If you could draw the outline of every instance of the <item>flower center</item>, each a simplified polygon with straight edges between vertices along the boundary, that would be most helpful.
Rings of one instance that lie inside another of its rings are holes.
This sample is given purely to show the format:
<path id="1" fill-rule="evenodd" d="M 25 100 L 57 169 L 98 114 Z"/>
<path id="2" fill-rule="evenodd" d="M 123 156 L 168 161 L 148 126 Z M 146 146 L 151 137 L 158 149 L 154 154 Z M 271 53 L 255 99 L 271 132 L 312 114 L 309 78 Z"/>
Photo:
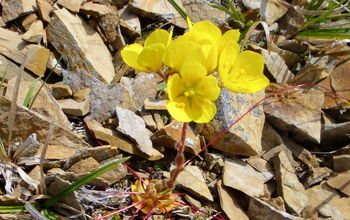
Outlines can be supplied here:
<path id="1" fill-rule="evenodd" d="M 187 97 L 190 97 L 194 95 L 195 93 L 196 92 L 192 89 L 188 89 L 185 93 L 184 91 L 184 95 Z"/>

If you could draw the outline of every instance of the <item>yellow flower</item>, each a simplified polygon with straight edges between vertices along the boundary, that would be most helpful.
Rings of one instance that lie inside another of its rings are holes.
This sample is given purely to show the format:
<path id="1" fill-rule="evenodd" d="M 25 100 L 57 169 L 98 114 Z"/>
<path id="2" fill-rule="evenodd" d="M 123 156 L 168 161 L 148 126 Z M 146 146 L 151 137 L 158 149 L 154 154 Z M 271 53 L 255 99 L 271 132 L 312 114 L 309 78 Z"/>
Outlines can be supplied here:
<path id="1" fill-rule="evenodd" d="M 172 30 L 169 34 L 167 31 L 160 29 L 156 29 L 145 41 L 144 46 L 136 43 L 125 47 L 121 52 L 124 62 L 130 66 L 140 71 L 149 72 L 159 72 L 163 65 L 163 56 L 166 49 L 171 43 L 172 35 Z"/>
<path id="2" fill-rule="evenodd" d="M 259 91 L 265 88 L 269 83 L 269 81 L 266 76 L 263 75 L 264 63 L 263 57 L 259 54 L 251 51 L 245 51 L 240 54 L 240 49 L 239 45 L 235 42 L 230 42 L 223 50 L 219 58 L 219 62 L 218 71 L 221 82 L 223 86 L 234 92 L 247 93 L 254 93 Z"/>
<path id="3" fill-rule="evenodd" d="M 206 123 L 212 120 L 216 113 L 216 106 L 212 102 L 218 98 L 220 94 L 220 90 L 217 79 L 213 76 L 207 76 L 207 70 L 199 63 L 187 63 L 181 69 L 180 74 L 174 74 L 169 78 L 167 87 L 169 98 L 169 100 L 166 105 L 169 112 L 172 117 L 181 122 L 189 122 L 193 121 L 199 123 Z"/>

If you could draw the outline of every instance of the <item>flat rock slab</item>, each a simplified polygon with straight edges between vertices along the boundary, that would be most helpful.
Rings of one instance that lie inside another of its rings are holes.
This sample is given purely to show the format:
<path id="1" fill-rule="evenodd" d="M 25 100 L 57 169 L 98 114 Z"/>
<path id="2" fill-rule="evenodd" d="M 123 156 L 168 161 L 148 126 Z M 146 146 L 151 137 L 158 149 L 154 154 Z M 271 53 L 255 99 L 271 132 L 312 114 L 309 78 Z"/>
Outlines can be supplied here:
<path id="1" fill-rule="evenodd" d="M 21 16 L 35 12 L 36 6 L 36 1 L 34 0 L 6 0 L 8 1 L 3 1 L 1 2 L 2 10 L 2 18 L 4 22 L 7 22 L 15 19 Z"/>
<path id="2" fill-rule="evenodd" d="M 231 160 L 226 158 L 223 173 L 223 183 L 224 185 L 241 191 L 246 194 L 250 196 L 254 196 L 258 197 L 264 195 L 264 183 L 273 178 L 272 172 L 267 172 L 261 173 L 257 171 L 247 163 L 240 159 Z"/>
<path id="3" fill-rule="evenodd" d="M 350 196 L 350 172 L 348 171 L 349 172 L 345 172 L 338 174 L 330 179 L 328 181 L 327 179 L 327 184 L 334 188 L 339 190 L 349 196 Z"/>
<path id="4" fill-rule="evenodd" d="M 127 136 L 131 138 L 136 144 L 136 145 L 140 151 L 144 153 L 148 156 L 152 156 L 153 151 L 153 147 L 152 142 L 146 128 L 146 125 L 144 121 L 141 117 L 137 115 L 133 112 L 129 110 L 118 107 L 116 107 L 116 112 L 118 120 L 118 122 L 117 131 L 118 131 Z"/>
<path id="5" fill-rule="evenodd" d="M 86 115 L 89 111 L 89 102 L 90 100 L 88 96 L 86 99 L 80 102 L 75 101 L 77 100 L 71 99 L 66 99 L 58 100 L 58 104 L 59 103 L 61 107 L 63 112 L 68 115 L 78 117 Z"/>
<path id="6" fill-rule="evenodd" d="M 317 89 L 295 88 L 296 89 L 291 89 L 281 93 L 276 94 L 264 101 L 263 105 L 267 120 L 269 121 L 271 125 L 283 131 L 293 132 L 298 138 L 298 142 L 308 141 L 309 142 L 320 143 L 321 135 L 321 107 L 324 100 L 323 93 Z M 282 89 L 289 88 L 285 85 L 271 84 L 266 88 L 266 94 L 271 94 Z"/>
<path id="7" fill-rule="evenodd" d="M 211 146 L 221 151 L 229 153 L 250 156 L 254 156 L 260 154 L 262 149 L 261 144 L 262 131 L 265 121 L 265 117 L 261 105 L 258 105 L 237 123 L 211 144 Z M 221 92 L 220 96 L 216 102 L 217 112 L 213 120 L 205 125 L 201 134 L 203 135 L 208 143 L 218 136 L 221 132 L 230 126 L 252 107 L 256 103 L 266 96 L 263 90 L 253 94 L 234 93 L 225 88 L 220 91 Z"/>
<path id="8" fill-rule="evenodd" d="M 48 147 L 47 151 L 45 155 L 45 159 L 52 160 L 61 160 L 66 159 L 72 156 L 77 150 L 78 149 L 68 148 L 63 146 L 55 145 L 48 145 Z M 35 156 L 38 157 L 41 155 L 42 149 L 43 147 L 41 146 L 38 150 Z"/>
<path id="9" fill-rule="evenodd" d="M 47 36 L 48 40 L 63 57 L 65 61 L 73 71 L 81 69 L 85 71 L 107 84 L 108 84 L 112 81 L 115 74 L 111 55 L 103 41 L 97 32 L 80 17 L 70 12 L 64 8 L 53 12 L 53 17 L 47 27 Z"/>
<path id="10" fill-rule="evenodd" d="M 307 204 L 308 204 L 309 200 L 305 192 L 303 185 L 299 182 L 298 178 L 295 173 L 295 171 L 290 162 L 284 151 L 279 152 L 273 159 L 276 174 L 277 186 L 277 190 L 280 196 L 284 199 L 286 207 L 288 211 L 293 213 L 300 214 Z"/>

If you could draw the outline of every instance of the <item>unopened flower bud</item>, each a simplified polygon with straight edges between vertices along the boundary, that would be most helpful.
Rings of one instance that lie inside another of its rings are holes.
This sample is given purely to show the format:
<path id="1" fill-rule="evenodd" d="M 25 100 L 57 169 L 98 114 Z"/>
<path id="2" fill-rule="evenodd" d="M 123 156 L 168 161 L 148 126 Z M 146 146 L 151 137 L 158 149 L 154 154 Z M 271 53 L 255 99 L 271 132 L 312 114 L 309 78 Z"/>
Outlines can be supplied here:
<path id="1" fill-rule="evenodd" d="M 184 162 L 184 156 L 182 155 L 178 155 L 176 158 L 176 165 L 178 168 L 182 166 Z"/>
<path id="2" fill-rule="evenodd" d="M 176 186 L 175 185 L 174 181 L 170 180 L 169 179 L 166 183 L 166 184 L 168 188 L 168 189 L 172 189 Z"/>

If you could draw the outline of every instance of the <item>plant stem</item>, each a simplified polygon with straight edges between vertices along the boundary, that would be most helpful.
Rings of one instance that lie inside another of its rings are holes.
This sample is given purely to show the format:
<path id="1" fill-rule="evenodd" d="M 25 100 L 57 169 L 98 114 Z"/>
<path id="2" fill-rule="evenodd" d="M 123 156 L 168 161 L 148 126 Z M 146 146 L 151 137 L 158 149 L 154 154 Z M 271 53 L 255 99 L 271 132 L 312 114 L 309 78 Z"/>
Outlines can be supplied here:
<path id="1" fill-rule="evenodd" d="M 174 183 L 176 180 L 178 175 L 183 169 L 184 160 L 184 156 L 183 154 L 186 137 L 186 135 L 188 124 L 189 123 L 185 122 L 184 121 L 182 130 L 181 141 L 177 144 L 179 144 L 178 150 L 178 154 L 175 160 L 176 160 L 176 167 L 174 171 L 173 171 L 174 173 L 171 177 L 171 179 Z"/>

